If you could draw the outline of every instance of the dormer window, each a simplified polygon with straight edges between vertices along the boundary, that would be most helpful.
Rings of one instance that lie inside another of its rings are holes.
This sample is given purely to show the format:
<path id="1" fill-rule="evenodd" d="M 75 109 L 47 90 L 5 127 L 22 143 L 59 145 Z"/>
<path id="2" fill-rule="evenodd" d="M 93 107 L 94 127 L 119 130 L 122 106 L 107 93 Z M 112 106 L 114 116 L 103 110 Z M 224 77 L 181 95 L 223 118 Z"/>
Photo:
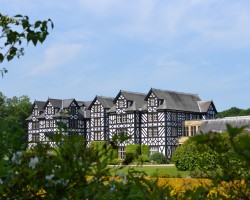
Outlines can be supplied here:
<path id="1" fill-rule="evenodd" d="M 128 107 L 132 106 L 133 101 L 132 103 L 132 101 L 127 101 L 127 103 Z"/>
<path id="2" fill-rule="evenodd" d="M 38 116 L 39 114 L 38 109 L 34 109 L 34 116 Z"/>
<path id="3" fill-rule="evenodd" d="M 123 108 L 124 106 L 124 101 L 122 100 L 118 100 L 118 106 L 119 108 Z"/>
<path id="4" fill-rule="evenodd" d="M 155 99 L 154 98 L 150 98 L 149 101 L 149 106 L 156 106 L 155 101 Z"/>
<path id="5" fill-rule="evenodd" d="M 161 105 L 163 104 L 163 100 L 160 100 L 158 101 L 160 106 Z"/>
<path id="6" fill-rule="evenodd" d="M 76 114 L 76 107 L 71 107 L 70 112 L 71 116 L 72 115 Z"/>
<path id="7" fill-rule="evenodd" d="M 50 106 L 48 107 L 47 108 L 47 114 L 52 114 L 52 107 Z"/>

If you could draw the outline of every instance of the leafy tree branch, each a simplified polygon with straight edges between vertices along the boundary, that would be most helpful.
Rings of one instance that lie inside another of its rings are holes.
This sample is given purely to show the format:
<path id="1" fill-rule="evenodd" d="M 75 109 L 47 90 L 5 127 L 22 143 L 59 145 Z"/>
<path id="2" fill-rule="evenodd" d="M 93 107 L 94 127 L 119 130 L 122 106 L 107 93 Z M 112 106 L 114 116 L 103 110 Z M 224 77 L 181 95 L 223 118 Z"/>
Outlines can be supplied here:
<path id="1" fill-rule="evenodd" d="M 24 44 L 28 45 L 31 42 L 35 47 L 38 42 L 43 43 L 49 34 L 49 28 L 53 29 L 54 25 L 51 19 L 46 20 L 42 21 L 36 21 L 33 23 L 31 23 L 29 17 L 21 15 L 17 15 L 13 17 L 9 17 L 0 13 L 0 25 L 1 29 L 0 38 L 0 63 L 3 63 L 5 60 L 10 61 L 15 57 L 19 58 L 24 55 Z M 4 67 L 0 71 L 2 76 L 9 71 Z"/>

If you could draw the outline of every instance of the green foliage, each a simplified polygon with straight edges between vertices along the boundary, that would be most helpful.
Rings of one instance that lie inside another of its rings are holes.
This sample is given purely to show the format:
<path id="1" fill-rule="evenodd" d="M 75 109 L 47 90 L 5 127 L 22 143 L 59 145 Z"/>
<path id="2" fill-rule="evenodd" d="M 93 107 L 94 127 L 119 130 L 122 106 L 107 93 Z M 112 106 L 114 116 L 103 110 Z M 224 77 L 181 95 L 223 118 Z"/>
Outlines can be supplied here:
<path id="1" fill-rule="evenodd" d="M 196 168 L 197 164 L 197 158 L 193 155 L 195 155 L 198 153 L 197 148 L 197 144 L 194 142 L 190 140 L 187 140 L 182 146 L 177 148 L 174 152 L 172 156 L 172 162 L 174 163 L 178 170 L 184 171 L 188 171 L 193 170 Z"/>
<path id="2" fill-rule="evenodd" d="M 132 153 L 126 153 L 125 158 L 123 161 L 123 164 L 127 165 L 133 162 L 134 159 L 135 161 L 135 155 Z"/>
<path id="3" fill-rule="evenodd" d="M 164 154 L 160 152 L 157 152 L 153 153 L 151 156 L 150 154 L 149 160 L 152 161 L 153 161 L 159 164 L 165 164 L 167 162 L 166 158 Z"/>
<path id="4" fill-rule="evenodd" d="M 123 164 L 127 164 L 126 165 L 132 162 L 136 159 L 138 158 L 138 157 L 141 153 L 141 148 L 139 144 L 129 144 L 131 145 L 127 145 L 125 149 L 126 155 L 125 153 L 125 158 L 123 162 Z"/>
<path id="5" fill-rule="evenodd" d="M 243 116 L 250 115 L 250 108 L 245 110 L 244 109 L 236 108 L 238 107 L 233 107 L 231 108 L 218 113 L 217 116 L 217 117 L 221 118 L 225 117 L 238 116 Z"/>
<path id="6" fill-rule="evenodd" d="M 108 155 L 109 149 L 114 149 L 113 145 L 107 143 L 103 145 L 99 143 L 89 148 L 85 148 L 85 141 L 81 135 L 72 134 L 71 138 L 60 134 L 55 134 L 50 138 L 56 144 L 55 147 L 40 144 L 28 151 L 19 151 L 12 153 L 7 153 L 0 161 L 0 199 L 101 199 L 181 199 L 206 199 L 208 192 L 211 188 L 220 188 L 221 179 L 230 181 L 232 186 L 216 196 L 217 199 L 225 199 L 224 193 L 229 194 L 227 198 L 240 199 L 248 199 L 249 195 L 249 157 L 250 146 L 246 145 L 249 140 L 249 135 L 242 133 L 243 129 L 233 128 L 228 125 L 228 134 L 223 134 L 203 135 L 198 137 L 194 137 L 191 141 L 211 149 L 218 154 L 214 157 L 222 159 L 224 155 L 220 157 L 220 154 L 229 153 L 231 157 L 226 157 L 223 161 L 216 160 L 216 164 L 222 171 L 217 176 L 211 176 L 214 181 L 212 185 L 200 186 L 196 189 L 183 191 L 182 187 L 178 190 L 174 190 L 168 185 L 158 185 L 160 179 L 148 179 L 146 173 L 132 168 L 128 170 L 127 174 L 121 173 L 116 174 L 116 178 L 111 176 L 111 172 L 112 168 L 108 166 Z M 168 171 L 153 171 L 156 176 L 168 177 Z M 244 183 L 243 187 L 237 191 L 237 181 L 232 183 L 235 180 L 245 180 L 238 183 Z M 244 170 L 240 171 L 238 160 L 240 161 Z M 229 164 L 233 167 L 236 173 L 232 174 Z M 200 149 L 201 153 L 208 150 Z M 215 170 L 209 172 L 216 173 L 218 172 Z M 214 200 L 214 195 L 209 198 Z M 224 140 L 226 136 L 229 140 Z M 140 169 L 143 167 L 136 167 Z"/>
<path id="7" fill-rule="evenodd" d="M 110 167 L 107 166 L 109 159 L 103 159 L 103 155 L 107 153 L 111 145 L 103 146 L 103 149 L 93 148 L 86 148 L 83 137 L 73 134 L 71 138 L 58 134 L 54 134 L 52 140 L 57 144 L 55 148 L 48 145 L 38 145 L 29 151 L 21 152 L 21 151 L 6 155 L 6 158 L 1 160 L 0 165 L 0 199 L 89 199 L 161 199 L 169 196 L 169 189 L 157 186 L 157 180 L 148 180 L 143 172 L 139 172 L 133 169 L 129 170 L 127 175 L 119 174 L 120 181 L 110 177 Z M 101 150 L 104 154 L 99 154 Z M 51 154 L 52 151 L 56 153 Z"/>
<path id="8" fill-rule="evenodd" d="M 208 177 L 214 180 L 221 181 L 240 180 L 249 177 L 250 167 L 250 150 L 249 145 L 250 139 L 250 135 L 243 132 L 244 128 L 233 128 L 230 126 L 228 126 L 228 133 L 224 133 L 216 134 L 211 133 L 194 136 L 187 141 L 180 147 L 174 152 L 172 159 L 179 170 L 193 170 L 192 176 L 197 177 Z"/>
<path id="9" fill-rule="evenodd" d="M 108 158 L 108 162 L 110 163 L 114 163 L 119 162 L 115 160 L 117 160 L 118 152 L 118 150 L 113 148 L 112 149 L 110 144 L 109 146 L 109 143 L 105 141 L 93 141 L 89 144 L 89 148 L 94 149 L 97 151 L 98 151 L 99 155 L 102 155 L 102 159 Z M 104 153 L 105 151 L 105 155 Z"/>
<path id="10" fill-rule="evenodd" d="M 50 24 L 51 28 L 55 27 L 50 19 L 43 21 L 38 21 L 31 23 L 28 16 L 17 15 L 13 17 L 9 17 L 0 13 L 0 24 L 1 30 L 0 39 L 4 41 L 2 46 L 0 46 L 1 51 L 0 54 L 0 64 L 5 60 L 10 61 L 15 57 L 19 58 L 24 55 L 24 47 L 31 42 L 36 46 L 38 42 L 43 43 L 49 33 L 48 30 Z M 7 68 L 2 68 L 4 69 L 0 70 L 1 74 L 7 73 Z"/>
<path id="11" fill-rule="evenodd" d="M 150 161 L 149 160 L 149 156 L 147 155 L 141 154 L 143 155 L 139 155 L 137 160 L 141 163 L 146 162 Z"/>
<path id="12" fill-rule="evenodd" d="M 0 147 L 1 145 L 0 152 L 0 159 L 6 152 L 11 151 L 18 151 L 26 149 L 28 140 L 27 137 L 27 131 L 28 133 L 27 126 L 28 128 L 26 119 L 30 114 L 30 112 L 32 105 L 30 101 L 29 97 L 25 96 L 18 97 L 8 98 L 5 96 L 0 92 Z"/>
<path id="13" fill-rule="evenodd" d="M 135 158 L 139 156 L 141 153 L 141 146 L 138 144 L 129 144 L 131 145 L 127 145 L 125 149 L 126 153 L 127 155 L 127 153 L 131 153 L 135 155 L 134 156 Z"/>
<path id="14" fill-rule="evenodd" d="M 149 145 L 142 144 L 141 147 L 141 155 L 144 155 L 149 157 L 150 149 L 149 150 Z"/>

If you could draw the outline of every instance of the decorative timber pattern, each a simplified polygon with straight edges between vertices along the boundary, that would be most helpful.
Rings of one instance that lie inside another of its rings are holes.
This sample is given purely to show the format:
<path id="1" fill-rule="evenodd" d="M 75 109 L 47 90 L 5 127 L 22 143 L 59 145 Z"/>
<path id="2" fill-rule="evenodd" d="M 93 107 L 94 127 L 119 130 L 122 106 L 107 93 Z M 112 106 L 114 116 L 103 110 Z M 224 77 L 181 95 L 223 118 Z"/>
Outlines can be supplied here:
<path id="1" fill-rule="evenodd" d="M 114 104 L 113 103 L 113 98 L 108 97 L 96 96 L 95 98 L 90 105 L 88 109 L 90 110 L 90 129 L 89 138 L 88 142 L 95 141 L 105 141 L 109 140 L 109 124 L 107 110 L 111 108 Z"/>
<path id="2" fill-rule="evenodd" d="M 139 144 L 141 143 L 140 124 L 141 124 L 140 119 L 140 108 L 146 103 L 144 99 L 146 94 L 132 92 L 124 91 L 120 91 L 114 100 L 114 106 L 108 111 L 109 115 L 109 130 L 110 138 L 111 138 L 116 134 L 124 134 L 131 137 L 132 138 L 128 140 L 120 145 L 120 147 L 124 147 L 128 144 L 132 144 L 136 143 Z"/>
<path id="3" fill-rule="evenodd" d="M 29 125 L 28 130 L 28 134 L 29 148 L 33 147 L 38 142 L 44 143 L 48 143 L 51 145 L 55 145 L 50 141 L 48 136 L 55 133 L 59 131 L 58 129 L 57 122 L 63 122 L 67 126 L 67 130 L 64 130 L 63 134 L 67 134 L 70 138 L 72 133 L 76 133 L 82 135 L 86 138 L 88 130 L 88 123 L 89 117 L 86 110 L 86 107 L 82 103 L 80 107 L 75 99 L 61 100 L 48 98 L 47 102 L 41 102 L 35 101 L 33 105 L 32 115 L 27 119 Z"/>
<path id="4" fill-rule="evenodd" d="M 213 101 L 202 101 L 197 94 L 185 93 L 151 88 L 147 94 L 143 93 L 131 92 L 120 90 L 115 98 L 96 96 L 93 101 L 89 102 L 77 101 L 73 99 L 62 100 L 49 98 L 46 102 L 39 101 L 35 101 L 32 108 L 32 113 L 28 119 L 28 132 L 29 148 L 39 142 L 49 142 L 48 135 L 58 131 L 57 122 L 62 121 L 67 125 L 68 129 L 65 133 L 70 137 L 72 132 L 82 135 L 86 140 L 87 145 L 92 141 L 110 141 L 115 134 L 125 134 L 131 138 L 119 145 L 118 149 L 119 157 L 124 159 L 124 154 L 125 146 L 129 144 L 145 144 L 150 146 L 150 153 L 161 152 L 165 154 L 167 158 L 171 158 L 173 152 L 178 145 L 178 139 L 186 134 L 183 131 L 184 121 L 191 120 L 195 120 L 214 119 L 217 112 Z"/>

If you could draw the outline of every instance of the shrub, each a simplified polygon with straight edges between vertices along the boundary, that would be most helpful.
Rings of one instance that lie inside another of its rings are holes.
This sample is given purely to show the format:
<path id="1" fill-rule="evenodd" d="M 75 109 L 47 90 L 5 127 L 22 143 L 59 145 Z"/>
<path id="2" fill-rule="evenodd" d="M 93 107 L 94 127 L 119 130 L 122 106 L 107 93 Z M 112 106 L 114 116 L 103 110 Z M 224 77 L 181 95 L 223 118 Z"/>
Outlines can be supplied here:
<path id="1" fill-rule="evenodd" d="M 140 154 L 141 156 L 141 146 L 138 144 L 129 144 L 131 145 L 127 145 L 126 148 L 126 154 L 129 153 L 134 154 L 134 158 L 137 158 Z"/>
<path id="2" fill-rule="evenodd" d="M 144 162 L 148 162 L 149 161 L 149 157 L 150 156 L 146 155 L 143 154 L 139 156 L 138 159 L 139 161 Z"/>
<path id="3" fill-rule="evenodd" d="M 190 171 L 195 169 L 197 165 L 197 156 L 196 158 L 197 151 L 197 147 L 195 142 L 191 142 L 190 140 L 187 140 L 183 145 L 177 148 L 174 152 L 172 156 L 172 161 L 175 165 L 178 170 L 185 171 Z"/>
<path id="4" fill-rule="evenodd" d="M 153 161 L 159 164 L 165 164 L 167 160 L 166 159 L 165 155 L 164 154 L 159 152 L 156 152 L 152 154 L 149 158 L 150 161 Z"/>
<path id="5" fill-rule="evenodd" d="M 109 144 L 105 141 L 93 141 L 89 144 L 89 148 L 93 148 L 93 149 L 97 150 L 98 153 L 101 157 L 103 159 L 107 158 L 110 163 L 113 161 L 111 160 L 117 159 L 118 155 L 118 150 L 113 148 L 110 148 Z"/>
<path id="6" fill-rule="evenodd" d="M 126 153 L 125 158 L 123 162 L 123 164 L 128 165 L 128 164 L 132 163 L 132 162 L 135 158 L 133 153 Z"/>
<path id="7" fill-rule="evenodd" d="M 147 145 L 143 144 L 142 146 L 141 144 L 141 155 L 144 155 L 149 157 L 149 145 Z"/>

